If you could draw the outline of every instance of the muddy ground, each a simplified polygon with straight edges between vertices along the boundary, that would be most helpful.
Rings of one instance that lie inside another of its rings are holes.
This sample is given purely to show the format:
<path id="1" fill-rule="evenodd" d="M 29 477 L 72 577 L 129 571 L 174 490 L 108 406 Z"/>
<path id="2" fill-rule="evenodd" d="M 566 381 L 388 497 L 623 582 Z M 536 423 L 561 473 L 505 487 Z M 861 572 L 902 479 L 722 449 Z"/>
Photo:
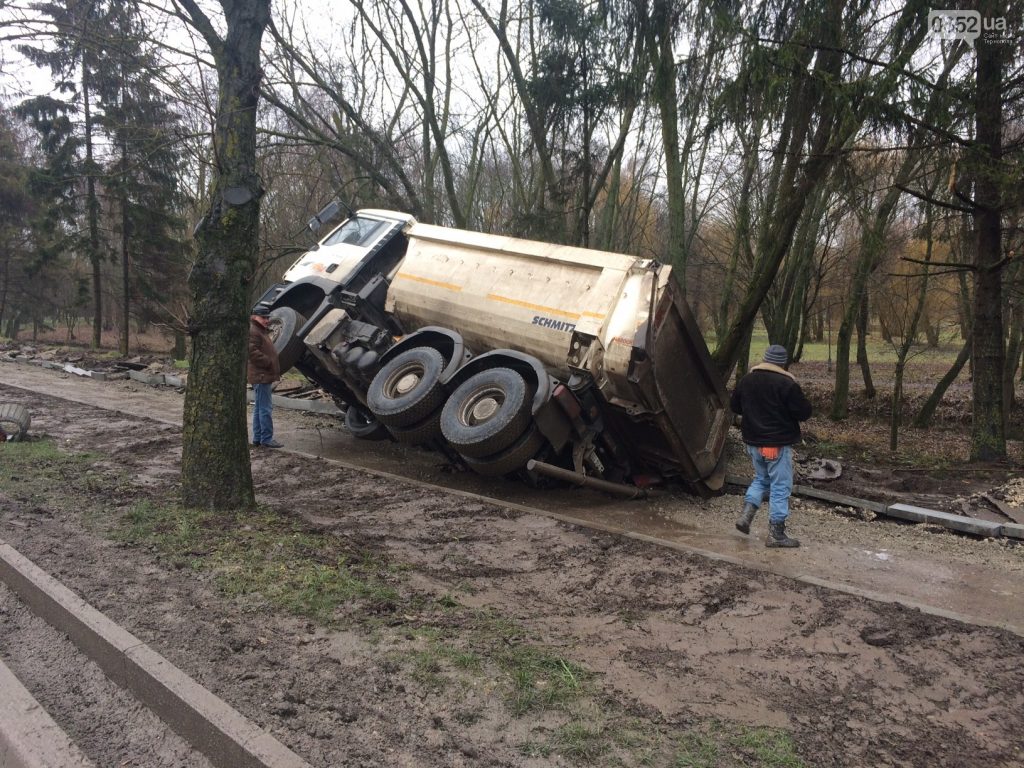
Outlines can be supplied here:
<path id="1" fill-rule="evenodd" d="M 181 434 L 172 426 L 6 388 L 3 399 L 31 405 L 34 433 L 50 440 L 14 448 L 0 468 L 0 536 L 316 765 L 499 766 L 602 765 L 1012 766 L 1024 761 L 1024 640 L 1015 634 L 960 623 L 801 584 L 774 575 L 588 530 L 428 489 L 264 449 L 252 454 L 262 512 L 249 519 L 197 518 L 173 511 Z"/>

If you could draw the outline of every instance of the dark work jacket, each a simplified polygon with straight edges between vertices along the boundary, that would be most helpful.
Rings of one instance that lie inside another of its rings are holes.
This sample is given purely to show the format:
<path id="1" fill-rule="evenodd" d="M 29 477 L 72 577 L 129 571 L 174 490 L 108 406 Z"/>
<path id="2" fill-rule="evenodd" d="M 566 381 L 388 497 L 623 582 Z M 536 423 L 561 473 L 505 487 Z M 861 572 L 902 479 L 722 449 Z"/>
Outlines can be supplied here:
<path id="1" fill-rule="evenodd" d="M 800 422 L 811 418 L 812 408 L 795 379 L 785 369 L 769 364 L 763 363 L 756 366 L 740 380 L 731 397 L 730 405 L 733 412 L 742 416 L 741 430 L 744 443 L 755 446 L 784 446 L 796 444 L 801 438 Z"/>

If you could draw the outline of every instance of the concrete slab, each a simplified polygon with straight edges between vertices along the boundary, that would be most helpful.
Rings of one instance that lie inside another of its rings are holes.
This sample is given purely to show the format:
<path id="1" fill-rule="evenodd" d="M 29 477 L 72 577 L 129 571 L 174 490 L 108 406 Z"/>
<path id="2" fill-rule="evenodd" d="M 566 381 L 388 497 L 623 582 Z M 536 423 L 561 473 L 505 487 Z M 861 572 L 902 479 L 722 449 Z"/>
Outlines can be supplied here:
<path id="1" fill-rule="evenodd" d="M 274 406 L 294 410 L 303 411 L 338 416 L 342 413 L 332 402 L 324 400 L 305 400 L 290 398 L 278 395 L 272 395 L 272 402 Z M 247 390 L 247 401 L 252 402 L 254 398 L 252 390 Z"/>
<path id="2" fill-rule="evenodd" d="M 127 372 L 130 379 L 152 386 L 159 386 L 164 384 L 164 378 L 163 374 L 150 374 L 143 371 L 133 371 L 135 370 Z"/>
<path id="3" fill-rule="evenodd" d="M 1002 534 L 1004 537 L 1024 540 L 1024 525 L 1014 523 L 1002 524 Z"/>
<path id="4" fill-rule="evenodd" d="M 1002 534 L 1003 524 L 971 518 L 960 515 L 904 504 L 894 504 L 887 507 L 884 513 L 888 516 L 920 523 L 928 523 L 942 526 L 950 529 L 981 536 L 990 537 L 997 537 Z"/>
<path id="5" fill-rule="evenodd" d="M 0 660 L 0 757 L 0 765 L 4 768 L 94 768 L 94 763 L 87 758 L 60 727 L 46 712 L 5 664 Z"/>
<path id="6" fill-rule="evenodd" d="M 310 768 L 309 764 L 139 640 L 88 604 L 4 542 L 0 541 L 0 578 L 36 613 L 65 634 L 115 682 L 128 689 L 214 764 L 226 768 Z"/>

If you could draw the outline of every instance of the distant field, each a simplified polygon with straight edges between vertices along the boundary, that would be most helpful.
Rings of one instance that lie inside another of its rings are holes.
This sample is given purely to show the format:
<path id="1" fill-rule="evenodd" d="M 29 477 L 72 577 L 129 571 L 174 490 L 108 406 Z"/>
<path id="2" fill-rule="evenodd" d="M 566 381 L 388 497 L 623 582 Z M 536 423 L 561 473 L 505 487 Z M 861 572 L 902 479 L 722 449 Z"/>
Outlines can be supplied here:
<path id="1" fill-rule="evenodd" d="M 952 364 L 961 348 L 959 336 L 946 335 L 938 348 L 929 348 L 923 344 L 916 345 L 911 350 L 908 361 L 911 366 L 914 362 L 945 363 Z M 895 363 L 897 359 L 896 349 L 891 344 L 884 342 L 879 334 L 869 334 L 867 341 L 869 361 L 883 363 Z M 830 359 L 835 360 L 835 333 L 831 345 L 826 341 L 805 344 L 801 362 L 826 362 Z M 750 357 L 752 363 L 760 360 L 769 343 L 767 333 L 763 330 L 757 330 L 752 337 Z M 709 347 L 714 350 L 715 341 L 713 335 L 707 339 Z M 855 339 L 851 352 L 851 360 L 856 355 Z"/>

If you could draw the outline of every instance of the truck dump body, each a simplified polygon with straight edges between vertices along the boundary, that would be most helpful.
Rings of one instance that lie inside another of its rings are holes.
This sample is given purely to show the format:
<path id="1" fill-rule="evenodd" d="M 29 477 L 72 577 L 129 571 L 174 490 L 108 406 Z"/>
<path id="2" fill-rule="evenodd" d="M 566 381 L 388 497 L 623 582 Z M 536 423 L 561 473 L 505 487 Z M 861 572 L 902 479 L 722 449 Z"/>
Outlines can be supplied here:
<path id="1" fill-rule="evenodd" d="M 725 476 L 716 472 L 729 424 L 727 398 L 700 334 L 667 266 L 626 255 L 417 224 L 408 231 L 409 246 L 389 293 L 389 307 L 407 328 L 439 323 L 460 331 L 469 346 L 479 349 L 511 348 L 535 355 L 556 378 L 568 379 L 574 371 L 585 371 L 592 375 L 609 410 L 609 424 L 624 437 L 635 455 L 694 486 L 718 490 Z M 656 313 L 654 331 L 648 329 L 653 300 Z"/>
<path id="2" fill-rule="evenodd" d="M 570 375 L 567 361 L 571 334 L 582 320 L 605 322 L 618 303 L 630 300 L 621 293 L 629 271 L 646 262 L 622 255 L 426 225 L 417 223 L 407 233 L 409 244 L 404 261 L 392 281 L 388 307 L 406 326 L 445 325 L 457 329 L 474 349 L 510 348 L 533 354 L 558 377 Z"/>
<path id="3" fill-rule="evenodd" d="M 729 422 L 728 400 L 699 330 L 667 266 L 632 256 L 421 224 L 395 213 L 391 228 L 377 225 L 372 217 L 388 217 L 388 212 L 371 211 L 361 229 L 356 216 L 323 241 L 338 243 L 334 250 L 302 257 L 286 277 L 314 280 L 313 271 L 329 272 L 342 290 L 348 281 L 361 287 L 364 297 L 328 298 L 305 330 L 308 350 L 321 361 L 310 369 L 319 377 L 345 377 L 345 386 L 373 412 L 373 385 L 367 400 L 356 377 L 347 375 L 366 350 L 356 343 L 354 327 L 367 339 L 364 309 L 372 292 L 383 300 L 376 327 L 386 323 L 406 334 L 391 350 L 380 349 L 380 364 L 360 366 L 388 376 L 387 362 L 402 354 L 426 361 L 392 377 L 388 396 L 398 402 L 432 364 L 413 348 L 432 345 L 445 354 L 443 379 L 448 396 L 469 379 L 493 367 L 515 369 L 531 384 L 533 418 L 546 446 L 538 453 L 581 473 L 640 483 L 657 476 L 673 477 L 702 495 L 719 489 L 725 477 L 721 463 Z M 499 390 L 495 400 L 477 403 L 475 412 L 463 411 L 467 429 L 503 404 L 506 394 Z M 376 233 L 365 239 L 368 255 L 363 259 L 339 238 L 347 231 Z M 377 283 L 366 278 L 376 251 L 391 254 Z M 393 418 L 381 401 L 377 391 L 378 410 L 384 418 Z M 275 301 L 285 301 L 287 287 L 277 289 Z M 342 267 L 332 271 L 332 259 Z"/>

